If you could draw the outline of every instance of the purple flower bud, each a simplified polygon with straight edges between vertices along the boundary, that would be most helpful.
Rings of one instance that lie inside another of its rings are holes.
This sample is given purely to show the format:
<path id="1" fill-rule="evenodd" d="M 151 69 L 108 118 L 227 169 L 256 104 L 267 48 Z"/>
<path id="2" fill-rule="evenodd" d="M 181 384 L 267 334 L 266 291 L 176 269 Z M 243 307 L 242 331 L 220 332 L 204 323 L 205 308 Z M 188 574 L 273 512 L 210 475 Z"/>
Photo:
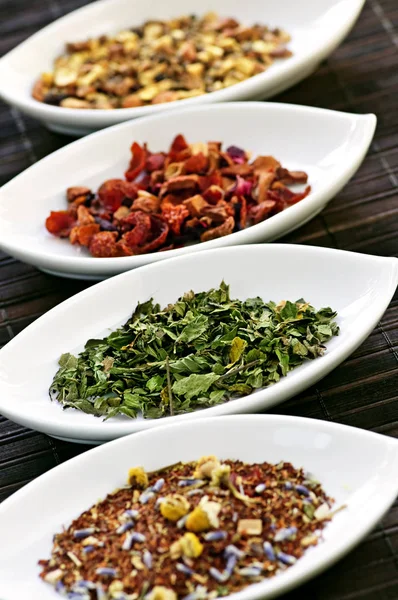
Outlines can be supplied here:
<path id="1" fill-rule="evenodd" d="M 87 529 L 75 530 L 73 535 L 75 539 L 83 539 L 91 535 L 96 532 L 95 528 L 85 528 Z"/>
<path id="2" fill-rule="evenodd" d="M 295 487 L 296 491 L 305 496 L 309 496 L 310 494 L 310 492 L 307 487 L 306 487 L 302 485 L 296 485 Z"/>
<path id="3" fill-rule="evenodd" d="M 143 562 L 145 566 L 149 569 L 152 569 L 153 562 L 152 558 L 152 554 L 147 550 L 145 550 L 143 554 Z"/>
<path id="4" fill-rule="evenodd" d="M 161 490 L 164 485 L 165 481 L 163 478 L 159 478 L 152 487 L 152 490 L 157 493 L 158 492 Z"/>
<path id="5" fill-rule="evenodd" d="M 129 521 L 121 525 L 116 529 L 116 533 L 118 534 L 122 534 L 131 529 L 134 527 L 134 523 L 131 521 Z"/>
<path id="6" fill-rule="evenodd" d="M 226 571 L 222 572 L 222 573 L 217 569 L 213 567 L 209 568 L 209 573 L 217 582 L 222 583 L 228 580 L 229 576 L 230 576 L 228 572 Z"/>
<path id="7" fill-rule="evenodd" d="M 278 552 L 277 555 L 276 554 L 278 560 L 284 564 L 289 565 L 289 566 L 295 564 L 295 563 L 297 559 L 293 556 L 282 552 Z"/>
<path id="8" fill-rule="evenodd" d="M 96 569 L 96 574 L 99 575 L 113 577 L 117 576 L 116 575 L 116 569 L 109 567 L 101 567 Z"/>
<path id="9" fill-rule="evenodd" d="M 265 541 L 263 545 L 264 552 L 267 557 L 270 561 L 275 561 L 276 559 L 275 553 L 271 544 L 269 541 Z"/>
<path id="10" fill-rule="evenodd" d="M 193 575 L 194 573 L 194 571 L 190 568 L 186 566 L 187 565 L 181 563 L 177 563 L 176 565 L 176 569 L 180 572 L 186 575 Z"/>
<path id="11" fill-rule="evenodd" d="M 274 537 L 274 541 L 277 542 L 282 542 L 291 539 L 297 532 L 297 528 L 295 527 L 289 527 L 287 528 L 282 528 L 277 531 Z"/>
<path id="12" fill-rule="evenodd" d="M 204 537 L 205 541 L 216 541 L 225 540 L 227 537 L 227 532 L 219 530 L 220 531 L 212 531 L 205 534 Z"/>

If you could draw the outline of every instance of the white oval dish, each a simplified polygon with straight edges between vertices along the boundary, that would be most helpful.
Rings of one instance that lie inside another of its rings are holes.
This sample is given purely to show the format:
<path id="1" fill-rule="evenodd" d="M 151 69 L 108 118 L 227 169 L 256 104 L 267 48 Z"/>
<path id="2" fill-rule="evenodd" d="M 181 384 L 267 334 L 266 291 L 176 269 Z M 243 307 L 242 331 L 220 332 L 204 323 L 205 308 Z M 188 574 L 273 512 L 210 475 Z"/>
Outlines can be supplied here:
<path id="1" fill-rule="evenodd" d="M 3 600 L 55 600 L 60 597 L 50 586 L 39 579 L 37 561 L 50 555 L 52 536 L 106 494 L 125 484 L 128 468 L 139 464 L 149 471 L 182 461 L 197 460 L 200 456 L 214 454 L 221 459 L 239 459 L 246 462 L 291 462 L 296 468 L 303 467 L 318 479 L 328 495 L 335 499 L 335 507 L 345 506 L 323 530 L 324 540 L 305 554 L 295 565 L 279 575 L 246 588 L 232 597 L 237 600 L 271 599 L 295 587 L 329 567 L 354 547 L 376 524 L 393 503 L 398 491 L 398 442 L 392 438 L 329 422 L 279 415 L 247 415 L 200 420 L 161 428 L 125 438 L 87 452 L 51 470 L 17 492 L 0 506 L 0 529 L 7 543 L 0 546 L 0 595 Z"/>
<path id="2" fill-rule="evenodd" d="M 15 257 L 53 274 L 84 279 L 101 279 L 145 264 L 207 249 L 273 240 L 293 230 L 314 217 L 354 174 L 363 160 L 374 134 L 376 119 L 374 115 L 357 115 L 301 106 L 267 103 L 230 103 L 186 109 L 118 125 L 72 143 L 35 164 L 0 189 L 0 248 Z M 92 258 L 86 249 L 71 245 L 68 240 L 56 238 L 47 232 L 44 223 L 51 210 L 64 210 L 67 206 L 65 193 L 67 187 L 74 185 L 86 185 L 95 191 L 107 178 L 122 177 L 129 161 L 131 142 L 147 142 L 152 151 L 166 150 L 176 134 L 182 132 L 189 143 L 218 139 L 226 145 L 234 144 L 253 152 L 253 156 L 261 154 L 273 155 L 287 168 L 307 171 L 312 191 L 307 198 L 263 222 L 227 236 L 210 241 L 168 251 L 121 258 Z"/>
<path id="3" fill-rule="evenodd" d="M 38 319 L 0 350 L 0 413 L 23 425 L 54 436 L 78 442 L 101 443 L 137 431 L 158 426 L 165 422 L 191 420 L 202 417 L 265 410 L 297 394 L 326 375 L 355 350 L 374 328 L 386 309 L 398 284 L 398 259 L 383 258 L 318 247 L 274 244 L 237 247 L 210 251 L 173 259 L 126 273 L 100 283 L 67 300 Z M 152 297 L 164 307 L 188 291 L 206 291 L 219 285 L 223 279 L 231 288 L 231 296 L 243 299 L 259 295 L 264 301 L 296 300 L 302 297 L 318 309 L 328 305 L 338 312 L 337 322 L 341 333 L 329 342 L 324 356 L 308 362 L 290 372 L 277 383 L 243 398 L 192 413 L 158 419 L 131 419 L 121 416 L 104 420 L 72 409 L 63 410 L 58 403 L 49 400 L 48 390 L 58 366 L 57 361 L 63 352 L 79 353 L 88 339 L 102 337 L 128 320 L 139 301 L 143 303 Z"/>
<path id="4" fill-rule="evenodd" d="M 265 99 L 293 85 L 307 76 L 340 44 L 354 24 L 364 4 L 364 0 L 311 0 L 267 2 L 260 0 L 202 0 L 199 10 L 197 0 L 153 0 L 147 3 L 136 0 L 100 0 L 73 12 L 41 30 L 0 59 L 0 97 L 25 113 L 40 120 L 50 128 L 63 133 L 80 135 L 127 120 L 161 111 L 206 103 L 252 99 Z M 285 29 L 293 36 L 289 47 L 293 53 L 292 58 L 277 61 L 264 73 L 226 89 L 194 98 L 171 103 L 137 108 L 112 110 L 84 110 L 60 108 L 41 103 L 31 98 L 33 84 L 43 71 L 51 70 L 53 60 L 64 51 L 65 42 L 78 40 L 109 33 L 115 33 L 127 27 L 136 26 L 155 16 L 160 19 L 169 18 L 191 13 L 204 14 L 209 11 L 215 11 L 222 15 L 234 17 L 246 24 L 258 22 Z"/>

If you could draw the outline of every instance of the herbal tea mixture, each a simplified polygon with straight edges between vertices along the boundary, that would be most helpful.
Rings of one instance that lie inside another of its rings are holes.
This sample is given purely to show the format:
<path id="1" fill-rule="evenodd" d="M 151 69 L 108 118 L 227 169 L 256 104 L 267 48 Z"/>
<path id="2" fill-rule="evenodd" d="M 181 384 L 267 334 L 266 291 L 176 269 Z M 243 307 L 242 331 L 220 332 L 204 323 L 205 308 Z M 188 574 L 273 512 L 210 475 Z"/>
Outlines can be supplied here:
<path id="1" fill-rule="evenodd" d="M 223 18 L 214 13 L 209 13 L 204 16 L 188 15 L 166 21 L 153 19 L 131 29 L 126 29 L 115 34 L 66 43 L 66 52 L 55 60 L 53 71 L 43 73 L 34 86 L 32 94 L 36 100 L 55 106 L 78 109 L 106 109 L 129 108 L 163 103 L 190 98 L 225 88 L 245 80 L 252 76 L 263 72 L 277 59 L 290 57 L 292 53 L 284 46 L 290 39 L 290 35 L 279 29 L 272 29 L 260 24 L 245 26 L 233 18 Z"/>
<path id="2" fill-rule="evenodd" d="M 98 416 L 111 417 L 121 414 L 133 418 L 140 414 L 149 419 L 180 414 L 216 405 L 249 394 L 257 389 L 273 384 L 305 360 L 322 356 L 325 350 L 325 343 L 338 333 L 339 329 L 335 321 L 336 313 L 330 308 L 315 309 L 304 300 L 265 303 L 260 297 L 244 300 L 230 299 L 229 286 L 223 282 L 219 288 L 200 293 L 188 292 L 175 303 L 162 309 L 153 300 L 139 304 L 126 324 L 103 339 L 88 340 L 83 351 L 77 357 L 68 353 L 61 356 L 58 369 L 50 388 L 50 396 L 66 408 L 70 407 Z"/>
<path id="3" fill-rule="evenodd" d="M 333 503 L 316 480 L 288 463 L 270 464 L 249 464 L 228 460 L 222 463 L 214 456 L 207 456 L 194 463 L 179 464 L 148 474 L 140 467 L 129 469 L 128 486 L 115 491 L 83 513 L 63 532 L 56 534 L 50 560 L 41 560 L 42 572 L 40 576 L 60 593 L 75 600 L 135 600 L 139 598 L 147 600 L 208 600 L 235 592 L 251 584 L 273 576 L 295 564 L 309 546 L 316 546 L 321 539 L 321 530 L 332 516 L 331 507 Z"/>
<path id="4" fill-rule="evenodd" d="M 111 179 L 104 182 L 95 194 L 88 187 L 76 186 L 67 189 L 68 210 L 52 211 L 46 221 L 46 228 L 52 235 L 69 239 L 70 243 L 86 247 L 93 257 L 104 258 L 139 255 L 156 251 L 163 251 L 181 247 L 189 243 L 204 242 L 225 236 L 259 223 L 301 201 L 310 193 L 310 185 L 302 191 L 293 191 L 287 186 L 307 183 L 308 175 L 303 171 L 288 171 L 273 156 L 259 156 L 251 161 L 249 152 L 235 146 L 230 146 L 223 150 L 220 142 L 188 144 L 183 135 L 177 135 L 167 152 L 153 153 L 144 145 L 134 142 L 131 147 L 132 157 L 124 179 Z"/>

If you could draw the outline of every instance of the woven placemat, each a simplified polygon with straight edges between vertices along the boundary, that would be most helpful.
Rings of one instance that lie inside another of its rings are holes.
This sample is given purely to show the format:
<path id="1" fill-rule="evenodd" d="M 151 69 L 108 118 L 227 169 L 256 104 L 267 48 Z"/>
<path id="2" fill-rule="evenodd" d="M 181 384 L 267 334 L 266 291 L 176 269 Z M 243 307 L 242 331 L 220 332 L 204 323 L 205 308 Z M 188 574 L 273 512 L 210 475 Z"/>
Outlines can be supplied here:
<path id="1" fill-rule="evenodd" d="M 331 247 L 384 256 L 398 255 L 398 115 L 397 104 L 398 82 L 398 0 L 368 0 L 359 21 L 346 41 L 310 78 L 278 97 L 277 101 L 316 106 L 358 113 L 375 112 L 378 118 L 377 132 L 368 155 L 355 177 L 318 217 L 281 241 Z M 273 412 L 330 420 L 398 437 L 398 298 L 397 294 L 380 323 L 363 345 L 345 362 L 317 385 L 278 407 Z M 283 597 L 287 600 L 306 598 L 313 600 L 398 600 L 398 501 L 372 534 L 354 551 L 330 570 L 299 589 Z M 0 344 L 5 344 L 32 321 L 63 300 L 87 287 L 88 283 L 65 280 L 47 275 L 0 253 Z M 87 447 L 62 442 L 24 428 L 0 417 L 0 501 L 54 466 L 84 451 Z M 35 121 L 24 117 L 13 108 L 0 104 L 0 186 L 45 155 L 72 141 L 67 137 L 51 133 Z M 56 18 L 86 3 L 82 0 L 0 0 L 0 56 L 33 33 Z"/>

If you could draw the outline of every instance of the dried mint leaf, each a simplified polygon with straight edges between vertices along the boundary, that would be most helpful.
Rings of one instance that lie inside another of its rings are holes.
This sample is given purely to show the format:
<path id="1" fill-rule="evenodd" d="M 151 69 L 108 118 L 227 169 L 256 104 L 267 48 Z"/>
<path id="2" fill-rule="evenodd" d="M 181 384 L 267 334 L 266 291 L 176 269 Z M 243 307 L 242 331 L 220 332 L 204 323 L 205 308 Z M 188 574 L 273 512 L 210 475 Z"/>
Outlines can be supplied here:
<path id="1" fill-rule="evenodd" d="M 175 302 L 162 309 L 151 300 L 138 305 L 125 325 L 114 331 L 106 339 L 88 339 L 84 351 L 77 356 L 65 352 L 59 359 L 59 368 L 50 387 L 50 396 L 62 404 L 64 408 L 74 408 L 93 415 L 108 418 L 121 414 L 132 419 L 140 415 L 146 418 L 157 418 L 171 414 L 180 414 L 211 406 L 250 394 L 253 390 L 274 384 L 303 362 L 323 355 L 326 343 L 339 332 L 335 313 L 329 306 L 317 311 L 301 297 L 298 301 L 266 302 L 258 297 L 245 300 L 231 299 L 228 286 L 223 281 L 219 288 L 200 293 L 188 292 Z"/>

